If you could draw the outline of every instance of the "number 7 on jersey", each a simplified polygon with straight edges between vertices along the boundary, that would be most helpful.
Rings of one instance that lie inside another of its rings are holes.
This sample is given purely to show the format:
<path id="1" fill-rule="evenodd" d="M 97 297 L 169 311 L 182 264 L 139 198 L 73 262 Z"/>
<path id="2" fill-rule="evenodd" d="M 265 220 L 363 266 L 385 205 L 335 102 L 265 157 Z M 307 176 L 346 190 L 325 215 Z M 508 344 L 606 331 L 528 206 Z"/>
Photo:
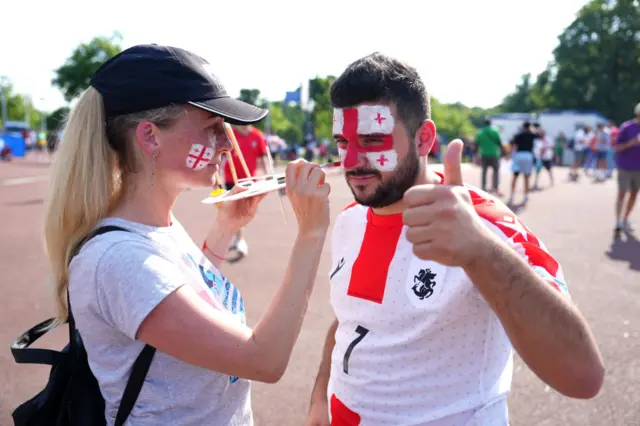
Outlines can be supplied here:
<path id="1" fill-rule="evenodd" d="M 351 354 L 356 345 L 362 341 L 369 331 L 367 328 L 358 325 L 355 331 L 358 335 L 350 344 L 345 352 L 343 360 L 343 370 L 345 374 L 348 374 L 348 365 Z"/>

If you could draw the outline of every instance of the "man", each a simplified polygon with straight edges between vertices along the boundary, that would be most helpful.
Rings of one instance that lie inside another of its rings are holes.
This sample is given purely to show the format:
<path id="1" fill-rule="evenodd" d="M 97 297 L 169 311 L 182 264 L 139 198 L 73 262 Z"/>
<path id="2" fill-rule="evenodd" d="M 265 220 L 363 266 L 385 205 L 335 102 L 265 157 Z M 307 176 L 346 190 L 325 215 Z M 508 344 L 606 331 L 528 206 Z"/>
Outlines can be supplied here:
<path id="1" fill-rule="evenodd" d="M 256 171 L 259 167 L 262 174 L 269 170 L 267 153 L 268 145 L 263 133 L 258 129 L 250 125 L 232 125 L 234 134 L 237 140 L 239 148 L 243 156 L 248 169 L 252 176 L 256 176 Z M 248 255 L 248 246 L 244 237 L 244 231 L 241 227 L 232 240 L 228 250 L 237 252 L 237 256 L 231 259 L 232 262 L 237 261 Z M 232 155 L 234 168 L 238 179 L 242 179 L 247 177 L 241 162 L 234 149 Z M 224 168 L 225 180 L 225 187 L 229 192 L 234 186 L 233 176 L 229 162 L 227 161 Z M 258 164 L 258 159 L 260 159 L 260 167 Z"/>
<path id="2" fill-rule="evenodd" d="M 607 163 L 607 178 L 611 178 L 613 176 L 613 172 L 615 168 L 615 149 L 617 138 L 619 133 L 619 129 L 616 124 L 612 119 L 609 123 L 609 130 L 611 146 L 608 154 Z"/>
<path id="3" fill-rule="evenodd" d="M 533 171 L 535 157 L 533 153 L 535 139 L 539 136 L 531 130 L 531 123 L 524 122 L 521 132 L 517 133 L 511 142 L 512 150 L 512 171 L 513 175 L 511 185 L 511 192 L 508 204 L 513 204 L 515 191 L 518 177 L 522 173 L 524 180 L 524 202 L 527 203 L 529 198 L 530 181 L 530 177 Z"/>
<path id="4" fill-rule="evenodd" d="M 572 145 L 573 161 L 569 175 L 571 179 L 576 180 L 579 178 L 578 169 L 582 167 L 585 163 L 586 150 L 588 149 L 586 126 L 579 124 L 576 127 L 573 137 Z"/>
<path id="5" fill-rule="evenodd" d="M 559 133 L 555 140 L 554 155 L 554 163 L 559 166 L 564 164 L 563 163 L 564 150 L 566 146 L 567 140 L 563 132 L 559 132 Z"/>
<path id="6" fill-rule="evenodd" d="M 480 158 L 482 170 L 481 181 L 482 190 L 486 192 L 486 177 L 488 168 L 492 168 L 492 192 L 499 195 L 499 168 L 503 150 L 501 138 L 497 130 L 491 124 L 491 122 L 488 118 L 484 123 L 484 126 L 478 133 L 475 140 Z"/>
<path id="7" fill-rule="evenodd" d="M 535 140 L 534 145 L 534 155 L 536 159 L 536 171 L 533 189 L 538 191 L 538 183 L 542 168 L 546 169 L 549 176 L 550 184 L 552 187 L 554 184 L 554 179 L 552 169 L 553 166 L 554 146 L 553 142 L 547 136 L 545 131 L 541 128 L 537 131 L 538 136 Z"/>
<path id="8" fill-rule="evenodd" d="M 416 70 L 394 59 L 376 53 L 352 63 L 331 86 L 330 97 L 334 110 L 334 133 L 348 184 L 356 201 L 335 218 L 332 240 L 331 302 L 336 318 L 327 335 L 320 371 L 314 387 L 307 425 L 343 426 L 388 424 L 435 425 L 508 425 L 507 400 L 512 378 L 512 344 L 532 370 L 552 388 L 572 397 L 589 399 L 598 393 L 603 379 L 602 361 L 588 326 L 568 296 L 560 266 L 524 224 L 499 200 L 479 190 L 463 186 L 460 169 L 462 141 L 452 141 L 443 157 L 444 176 L 430 171 L 425 161 L 437 131 L 430 117 L 429 97 Z"/>
<path id="9" fill-rule="evenodd" d="M 615 146 L 616 154 L 616 163 L 618 170 L 618 193 L 616 203 L 616 231 L 630 228 L 629 217 L 634 207 L 640 187 L 640 103 L 638 103 L 634 110 L 636 118 L 623 123 L 620 127 Z M 623 205 L 625 207 L 623 216 Z"/>
<path id="10" fill-rule="evenodd" d="M 596 130 L 594 134 L 594 147 L 596 159 L 596 165 L 595 182 L 601 182 L 606 180 L 607 170 L 607 158 L 608 154 L 611 149 L 611 140 L 609 131 L 605 127 L 604 123 L 601 122 L 596 124 Z"/>

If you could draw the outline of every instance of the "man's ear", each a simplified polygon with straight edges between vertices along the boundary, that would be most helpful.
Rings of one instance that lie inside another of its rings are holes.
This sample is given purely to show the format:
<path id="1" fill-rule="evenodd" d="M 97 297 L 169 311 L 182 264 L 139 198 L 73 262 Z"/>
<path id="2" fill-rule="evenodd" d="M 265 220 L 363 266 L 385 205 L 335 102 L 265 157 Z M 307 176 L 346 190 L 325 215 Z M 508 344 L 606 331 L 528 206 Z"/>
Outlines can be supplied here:
<path id="1" fill-rule="evenodd" d="M 434 122 L 428 119 L 422 122 L 415 135 L 414 140 L 415 145 L 418 147 L 418 152 L 419 156 L 427 156 L 431 150 L 435 141 L 436 135 L 436 128 Z"/>
<path id="2" fill-rule="evenodd" d="M 159 148 L 158 144 L 156 140 L 157 130 L 157 126 L 153 123 L 146 120 L 139 123 L 136 127 L 135 134 L 136 140 L 143 152 L 151 156 L 153 152 L 158 150 Z"/>

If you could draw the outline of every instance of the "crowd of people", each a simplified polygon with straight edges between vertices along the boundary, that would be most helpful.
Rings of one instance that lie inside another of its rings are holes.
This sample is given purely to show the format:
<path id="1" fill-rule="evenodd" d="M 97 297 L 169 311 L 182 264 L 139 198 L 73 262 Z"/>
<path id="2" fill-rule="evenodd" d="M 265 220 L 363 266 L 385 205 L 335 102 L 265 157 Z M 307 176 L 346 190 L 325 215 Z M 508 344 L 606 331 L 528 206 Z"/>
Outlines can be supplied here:
<path id="1" fill-rule="evenodd" d="M 593 178 L 594 182 L 602 182 L 611 178 L 616 167 L 618 190 L 615 207 L 616 217 L 615 231 L 630 228 L 629 218 L 635 204 L 637 194 L 640 189 L 640 104 L 633 110 L 636 117 L 624 123 L 618 128 L 613 122 L 599 123 L 593 128 L 587 125 L 578 125 L 574 134 L 569 137 L 560 132 L 553 141 L 539 123 L 524 122 L 520 131 L 509 141 L 503 141 L 497 129 L 487 120 L 477 134 L 475 140 L 477 160 L 482 168 L 481 188 L 486 191 L 488 170 L 492 171 L 492 180 L 489 192 L 499 196 L 503 196 L 499 189 L 501 159 L 510 158 L 512 176 L 508 204 L 513 206 L 518 180 L 521 175 L 524 181 L 523 202 L 528 203 L 530 191 L 539 189 L 539 177 L 545 169 L 552 187 L 554 183 L 553 166 L 562 165 L 567 151 L 571 152 L 569 178 L 576 182 L 582 174 Z M 530 180 L 535 173 L 533 185 Z"/>

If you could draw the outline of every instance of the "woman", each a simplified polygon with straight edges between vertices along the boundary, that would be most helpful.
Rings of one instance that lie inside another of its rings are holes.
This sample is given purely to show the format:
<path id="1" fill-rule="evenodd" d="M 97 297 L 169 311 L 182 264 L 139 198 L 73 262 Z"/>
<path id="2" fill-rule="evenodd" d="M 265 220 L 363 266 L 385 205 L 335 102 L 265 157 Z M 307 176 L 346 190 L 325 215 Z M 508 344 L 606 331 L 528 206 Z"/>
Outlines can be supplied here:
<path id="1" fill-rule="evenodd" d="M 255 215 L 259 197 L 223 204 L 200 250 L 171 212 L 182 189 L 210 186 L 223 152 L 232 149 L 222 121 L 245 125 L 262 119 L 268 112 L 228 97 L 219 81 L 208 70 L 206 61 L 181 49 L 154 45 L 134 46 L 106 62 L 96 73 L 68 119 L 52 174 L 45 228 L 47 250 L 56 282 L 59 321 L 67 319 L 67 288 L 73 315 L 88 354 L 89 363 L 105 399 L 107 424 L 112 426 L 133 362 L 146 343 L 157 349 L 142 389 L 126 425 L 251 425 L 250 380 L 274 383 L 282 377 L 301 327 L 329 224 L 328 184 L 320 167 L 301 161 L 289 164 L 286 171 L 287 193 L 298 221 L 298 233 L 283 282 L 263 317 L 252 330 L 245 323 L 244 302 L 238 291 L 217 269 L 233 235 Z M 102 225 L 117 225 L 132 232 L 109 232 L 88 241 L 67 268 L 70 250 L 90 231 Z"/>

